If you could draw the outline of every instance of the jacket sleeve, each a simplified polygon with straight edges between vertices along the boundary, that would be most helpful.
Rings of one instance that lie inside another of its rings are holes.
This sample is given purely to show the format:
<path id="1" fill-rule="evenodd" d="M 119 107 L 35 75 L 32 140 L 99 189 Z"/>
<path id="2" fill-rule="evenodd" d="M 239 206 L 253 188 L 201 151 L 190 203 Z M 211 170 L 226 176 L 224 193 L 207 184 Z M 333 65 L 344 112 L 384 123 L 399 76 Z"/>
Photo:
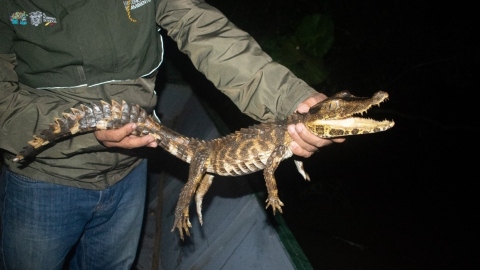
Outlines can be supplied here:
<path id="1" fill-rule="evenodd" d="M 206 76 L 215 86 L 229 97 L 240 109 L 244 113 L 260 121 L 284 119 L 296 109 L 297 105 L 316 91 L 285 67 L 275 62 L 262 50 L 257 42 L 247 33 L 239 29 L 218 10 L 200 0 L 159 0 L 156 17 L 158 25 L 167 31 L 168 35 L 177 43 L 179 49 L 188 55 L 196 68 Z"/>
<path id="2" fill-rule="evenodd" d="M 0 42 L 0 148 L 8 151 L 14 153 L 20 150 L 22 146 L 15 145 L 17 142 L 25 144 L 27 140 L 31 139 L 19 133 L 21 129 L 33 124 L 33 127 L 37 126 L 36 123 L 25 123 L 28 122 L 37 122 L 31 117 L 19 121 L 18 117 L 25 113 L 27 105 L 33 103 L 38 97 L 29 93 L 27 90 L 21 88 L 18 81 L 18 77 L 15 71 L 16 63 L 16 56 L 13 51 L 12 43 L 14 34 L 14 31 L 8 22 L 1 20 L 6 18 L 2 11 L 0 22 L 0 35 L 2 38 L 2 42 Z M 1 4 L 5 4 L 2 0 Z"/>
<path id="3" fill-rule="evenodd" d="M 0 54 L 0 148 L 12 153 L 17 153 L 25 146 L 28 141 L 33 139 L 32 135 L 36 133 L 39 129 L 48 128 L 49 123 L 53 122 L 54 117 L 61 117 L 60 113 L 64 111 L 67 106 L 71 105 L 54 96 L 43 93 L 18 82 L 18 76 L 14 70 L 16 65 L 16 58 L 14 53 L 9 54 Z"/>
<path id="4" fill-rule="evenodd" d="M 15 137 L 19 134 L 17 132 L 22 123 L 12 123 L 11 119 L 24 111 L 23 107 L 35 100 L 36 99 L 20 88 L 18 81 L 18 76 L 14 70 L 16 66 L 16 57 L 13 52 L 12 43 L 14 31 L 8 23 L 0 19 L 0 35 L 3 39 L 0 43 L 0 149 L 4 149 L 10 152 L 14 152 L 22 149 L 15 149 L 15 142 L 24 139 L 22 143 L 26 143 L 27 138 L 25 136 Z"/>

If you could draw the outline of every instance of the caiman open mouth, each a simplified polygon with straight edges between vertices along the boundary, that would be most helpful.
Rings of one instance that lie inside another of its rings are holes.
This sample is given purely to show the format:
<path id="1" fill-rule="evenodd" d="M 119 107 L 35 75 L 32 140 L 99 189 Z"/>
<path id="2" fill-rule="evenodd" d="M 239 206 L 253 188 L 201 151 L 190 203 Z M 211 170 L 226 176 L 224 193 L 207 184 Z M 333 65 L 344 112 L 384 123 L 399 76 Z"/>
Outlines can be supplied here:
<path id="1" fill-rule="evenodd" d="M 352 129 L 371 129 L 378 128 L 382 130 L 388 129 L 394 126 L 394 122 L 387 120 L 379 121 L 368 118 L 350 117 L 352 118 L 343 119 L 321 120 L 314 121 L 312 125 L 318 125 L 329 126 L 330 128 L 334 128 L 341 129 L 339 128 Z"/>
<path id="2" fill-rule="evenodd" d="M 351 94 L 347 91 L 342 91 L 323 101 L 311 108 L 308 118 L 305 123 L 306 127 L 317 136 L 323 138 L 330 138 L 346 136 L 350 135 L 374 133 L 387 130 L 394 126 L 394 122 L 387 120 L 379 121 L 369 118 L 356 117 L 353 115 L 362 115 L 368 111 L 371 107 L 379 105 L 388 99 L 388 93 L 381 91 L 374 94 L 371 98 L 357 97 Z"/>

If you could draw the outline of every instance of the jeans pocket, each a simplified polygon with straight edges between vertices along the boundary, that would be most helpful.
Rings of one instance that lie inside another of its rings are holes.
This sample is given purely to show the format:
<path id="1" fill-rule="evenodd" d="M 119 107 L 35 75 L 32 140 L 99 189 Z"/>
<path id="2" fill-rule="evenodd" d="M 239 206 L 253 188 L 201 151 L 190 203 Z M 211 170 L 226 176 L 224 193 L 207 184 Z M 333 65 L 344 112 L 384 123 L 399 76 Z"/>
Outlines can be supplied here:
<path id="1" fill-rule="evenodd" d="M 7 171 L 7 179 L 10 178 L 12 178 L 18 181 L 26 182 L 31 183 L 35 183 L 42 182 L 42 181 L 34 179 L 18 174 L 14 173 L 10 171 Z"/>
<path id="2" fill-rule="evenodd" d="M 42 189 L 42 186 L 46 185 L 50 184 L 49 183 L 24 176 L 7 170 L 6 173 L 6 188 L 10 190 L 37 189 Z"/>

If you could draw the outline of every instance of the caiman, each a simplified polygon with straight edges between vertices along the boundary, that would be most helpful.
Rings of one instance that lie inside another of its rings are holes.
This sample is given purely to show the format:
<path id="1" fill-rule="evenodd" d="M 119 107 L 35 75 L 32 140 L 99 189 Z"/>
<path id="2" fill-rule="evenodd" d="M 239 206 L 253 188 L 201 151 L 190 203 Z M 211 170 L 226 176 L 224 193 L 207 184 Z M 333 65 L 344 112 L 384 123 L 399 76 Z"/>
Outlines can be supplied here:
<path id="1" fill-rule="evenodd" d="M 152 135 L 160 146 L 178 158 L 190 164 L 188 181 L 182 189 L 175 210 L 175 220 L 172 230 L 178 229 L 183 241 L 183 230 L 188 236 L 191 225 L 189 219 L 189 205 L 195 193 L 196 208 L 200 223 L 203 224 L 201 209 L 203 198 L 211 185 L 214 175 L 231 176 L 240 176 L 263 170 L 268 194 L 266 208 L 271 206 L 275 215 L 276 209 L 281 213 L 283 204 L 279 198 L 274 173 L 282 160 L 290 158 L 293 154 L 289 146 L 292 140 L 287 131 L 288 124 L 303 123 L 309 131 L 321 138 L 331 138 L 380 132 L 387 130 L 394 126 L 394 121 L 378 121 L 354 116 L 365 112 L 374 105 L 378 105 L 388 98 L 388 93 L 380 91 L 374 94 L 371 98 L 357 97 L 344 90 L 315 105 L 306 114 L 294 113 L 283 121 L 260 123 L 223 137 L 207 141 L 184 136 L 164 126 L 138 106 L 123 101 L 121 105 L 117 101 L 86 104 L 81 104 L 80 109 L 72 108 L 70 113 L 63 113 L 64 118 L 56 118 L 49 128 L 41 131 L 15 158 L 17 162 L 40 151 L 42 147 L 63 137 L 101 129 L 116 129 L 134 121 L 137 127 L 134 133 L 139 136 Z M 309 180 L 308 174 L 304 171 L 302 161 L 295 161 L 298 170 L 305 179 Z"/>

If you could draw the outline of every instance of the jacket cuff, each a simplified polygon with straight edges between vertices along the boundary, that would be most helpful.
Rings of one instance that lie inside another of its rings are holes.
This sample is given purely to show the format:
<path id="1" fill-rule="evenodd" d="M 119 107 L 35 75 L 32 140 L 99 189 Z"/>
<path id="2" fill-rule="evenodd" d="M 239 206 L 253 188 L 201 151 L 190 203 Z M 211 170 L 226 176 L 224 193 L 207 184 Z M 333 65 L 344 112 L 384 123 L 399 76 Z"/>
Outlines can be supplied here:
<path id="1" fill-rule="evenodd" d="M 299 104 L 306 100 L 312 95 L 319 92 L 311 87 L 305 84 L 301 83 L 293 87 L 291 91 L 289 91 L 288 95 L 284 97 L 281 106 L 280 111 L 286 113 L 281 118 L 285 118 L 295 112 Z M 280 118 L 279 114 L 278 118 Z"/>

